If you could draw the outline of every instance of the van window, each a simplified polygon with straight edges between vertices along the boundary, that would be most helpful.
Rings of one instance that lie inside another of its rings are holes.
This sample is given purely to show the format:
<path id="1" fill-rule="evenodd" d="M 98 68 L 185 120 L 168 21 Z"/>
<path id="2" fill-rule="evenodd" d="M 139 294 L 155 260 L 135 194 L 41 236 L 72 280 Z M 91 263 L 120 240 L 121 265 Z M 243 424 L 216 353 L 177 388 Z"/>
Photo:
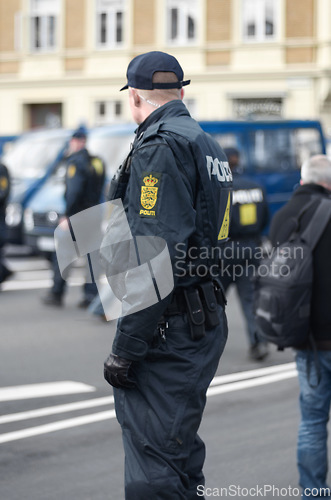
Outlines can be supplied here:
<path id="1" fill-rule="evenodd" d="M 263 129 L 249 132 L 249 154 L 253 168 L 262 171 L 275 171 L 280 172 L 300 169 L 304 160 L 315 154 L 322 154 L 323 148 L 319 131 L 315 129 L 304 128 L 290 129 Z"/>

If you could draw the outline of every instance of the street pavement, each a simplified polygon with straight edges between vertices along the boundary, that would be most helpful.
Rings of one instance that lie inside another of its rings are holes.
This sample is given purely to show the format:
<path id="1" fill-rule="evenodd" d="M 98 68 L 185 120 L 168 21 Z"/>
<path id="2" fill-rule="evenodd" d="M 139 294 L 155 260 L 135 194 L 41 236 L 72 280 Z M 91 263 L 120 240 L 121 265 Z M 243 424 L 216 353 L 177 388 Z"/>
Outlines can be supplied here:
<path id="1" fill-rule="evenodd" d="M 103 379 L 103 362 L 111 348 L 116 322 L 103 322 L 76 307 L 82 295 L 79 284 L 83 277 L 83 270 L 78 267 L 72 273 L 73 287 L 69 285 L 64 308 L 52 308 L 41 305 L 41 300 L 51 283 L 51 275 L 46 261 L 38 257 L 9 257 L 9 265 L 16 271 L 12 278 L 3 285 L 0 295 L 1 328 L 0 347 L 0 500 L 123 500 L 123 453 L 119 426 L 116 421 L 111 389 Z M 205 497 L 256 498 L 295 498 L 299 495 L 296 465 L 296 437 L 299 418 L 298 405 L 298 385 L 292 350 L 281 353 L 271 346 L 269 358 L 262 362 L 251 362 L 247 355 L 247 343 L 242 315 L 235 293 L 231 290 L 228 302 L 229 339 L 217 373 L 208 393 L 208 399 L 200 434 L 208 447 L 205 466 L 206 484 Z"/>

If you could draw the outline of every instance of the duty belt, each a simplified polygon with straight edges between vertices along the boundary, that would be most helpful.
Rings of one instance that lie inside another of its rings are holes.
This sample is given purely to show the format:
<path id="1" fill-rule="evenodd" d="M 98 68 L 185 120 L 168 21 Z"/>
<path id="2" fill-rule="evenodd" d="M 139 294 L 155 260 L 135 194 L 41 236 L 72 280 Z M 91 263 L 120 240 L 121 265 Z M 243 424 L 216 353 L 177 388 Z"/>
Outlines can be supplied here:
<path id="1" fill-rule="evenodd" d="M 164 316 L 172 316 L 187 313 L 193 339 L 198 340 L 205 335 L 205 330 L 213 328 L 220 323 L 217 305 L 218 304 L 225 308 L 226 302 L 225 296 L 221 284 L 217 281 L 208 281 L 196 285 L 187 289 L 177 289 L 174 293 L 170 304 L 164 313 Z"/>

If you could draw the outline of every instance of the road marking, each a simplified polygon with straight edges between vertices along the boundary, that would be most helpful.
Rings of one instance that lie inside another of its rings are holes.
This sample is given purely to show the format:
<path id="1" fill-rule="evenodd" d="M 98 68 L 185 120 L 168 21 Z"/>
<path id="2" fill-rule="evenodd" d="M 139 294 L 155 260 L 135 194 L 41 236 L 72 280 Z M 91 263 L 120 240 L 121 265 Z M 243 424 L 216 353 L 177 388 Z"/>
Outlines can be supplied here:
<path id="1" fill-rule="evenodd" d="M 8 442 L 22 439 L 30 437 L 49 433 L 57 431 L 80 426 L 101 421 L 110 419 L 115 418 L 115 409 L 107 411 L 89 415 L 73 418 L 58 422 L 43 425 L 7 433 L 0 436 L 0 444 Z"/>
<path id="2" fill-rule="evenodd" d="M 35 280 L 19 281 L 11 280 L 7 281 L 1 285 L 2 291 L 14 291 L 38 289 L 48 288 L 52 287 L 53 283 L 53 279 L 44 279 L 42 280 Z M 82 286 L 85 282 L 83 278 L 77 278 L 68 280 L 67 283 L 68 286 Z"/>
<path id="3" fill-rule="evenodd" d="M 80 393 L 92 392 L 96 390 L 95 387 L 82 383 L 70 381 L 60 381 L 62 382 L 57 382 L 34 384 L 19 386 L 0 388 L 0 401 L 10 401 L 44 397 Z"/>
<path id="4" fill-rule="evenodd" d="M 285 364 L 215 377 L 207 393 L 208 398 L 221 394 L 250 388 L 264 385 L 296 377 L 297 373 L 294 362 Z M 57 431 L 101 421 L 116 418 L 115 409 L 80 417 L 72 418 L 48 424 L 33 427 L 0 435 L 0 444 L 8 442 Z M 101 398 L 44 408 L 37 410 L 6 415 L 0 418 L 0 423 L 6 423 L 49 415 L 99 406 L 113 403 L 115 399 L 111 396 Z M 91 390 L 95 390 L 95 388 L 81 384 Z M 52 384 L 36 384 L 36 386 L 47 385 Z M 254 377 L 249 379 L 249 374 Z M 80 385 L 73 382 L 72 384 Z"/>
<path id="5" fill-rule="evenodd" d="M 212 381 L 210 385 L 211 386 L 248 379 L 251 379 L 255 377 L 261 377 L 261 376 L 295 369 L 296 365 L 295 362 L 288 363 L 279 365 L 270 366 L 253 370 L 251 370 L 223 375 L 215 377 Z"/>
<path id="6" fill-rule="evenodd" d="M 75 411 L 114 403 L 114 396 L 109 396 L 107 397 L 97 398 L 85 401 L 81 401 L 73 403 L 58 405 L 50 407 L 46 407 L 35 410 L 28 411 L 5 415 L 0 418 L 0 424 L 24 420 L 41 417 L 62 413 Z"/>
<path id="7" fill-rule="evenodd" d="M 270 375 L 259 377 L 253 379 L 247 380 L 242 380 L 238 382 L 234 382 L 223 385 L 214 386 L 209 388 L 207 392 L 207 397 L 209 397 L 220 394 L 254 387 L 271 383 L 296 377 L 298 372 L 295 370 L 290 370 L 282 373 L 278 373 Z"/>

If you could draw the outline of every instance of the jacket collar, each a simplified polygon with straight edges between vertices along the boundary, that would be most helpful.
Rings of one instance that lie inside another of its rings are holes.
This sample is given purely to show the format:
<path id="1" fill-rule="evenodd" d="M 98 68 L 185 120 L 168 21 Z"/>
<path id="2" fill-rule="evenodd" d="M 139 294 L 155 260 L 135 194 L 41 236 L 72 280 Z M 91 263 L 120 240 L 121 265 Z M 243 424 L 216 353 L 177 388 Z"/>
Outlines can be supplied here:
<path id="1" fill-rule="evenodd" d="M 190 115 L 184 103 L 180 100 L 173 100 L 168 102 L 162 106 L 151 113 L 138 127 L 135 132 L 137 137 L 138 137 L 150 126 L 159 121 L 165 121 L 169 118 L 176 116 L 190 116 Z"/>

